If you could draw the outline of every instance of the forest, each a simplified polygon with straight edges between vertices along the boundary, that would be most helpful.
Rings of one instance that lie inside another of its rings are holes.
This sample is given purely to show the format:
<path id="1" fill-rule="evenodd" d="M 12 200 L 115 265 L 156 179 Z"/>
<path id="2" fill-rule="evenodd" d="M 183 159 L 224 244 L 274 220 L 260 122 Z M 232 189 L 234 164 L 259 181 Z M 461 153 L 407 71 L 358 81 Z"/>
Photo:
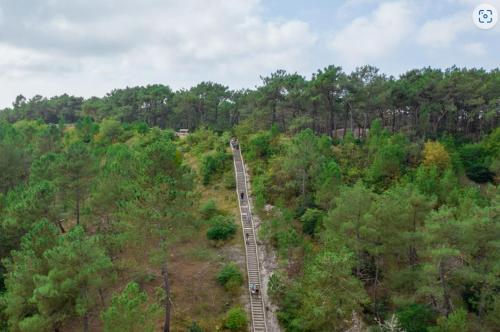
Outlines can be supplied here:
<path id="1" fill-rule="evenodd" d="M 255 209 L 261 220 L 259 239 L 276 255 L 277 267 L 270 278 L 269 293 L 283 332 L 371 331 L 442 332 L 499 331 L 500 325 L 500 71 L 451 67 L 445 70 L 429 68 L 410 70 L 397 78 L 380 73 L 378 69 L 367 65 L 347 74 L 338 66 L 329 66 L 308 77 L 278 69 L 253 89 L 233 90 L 219 83 L 203 82 L 189 89 L 174 90 L 162 84 L 115 89 L 102 97 L 53 96 L 17 97 L 11 106 L 0 111 L 0 331 L 246 331 L 249 319 L 245 309 L 245 272 L 242 237 L 238 236 L 237 205 L 229 139 L 237 136 L 250 174 Z M 191 131 L 186 138 L 177 138 L 174 131 L 182 128 Z"/>

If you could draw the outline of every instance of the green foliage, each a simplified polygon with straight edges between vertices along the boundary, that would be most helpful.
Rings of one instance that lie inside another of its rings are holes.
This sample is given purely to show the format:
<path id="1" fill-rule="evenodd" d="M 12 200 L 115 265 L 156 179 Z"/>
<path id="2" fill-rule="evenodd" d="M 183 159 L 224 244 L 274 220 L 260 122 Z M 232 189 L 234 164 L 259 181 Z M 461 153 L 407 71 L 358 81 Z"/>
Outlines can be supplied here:
<path id="1" fill-rule="evenodd" d="M 253 158 L 264 159 L 268 159 L 272 155 L 274 150 L 273 145 L 273 135 L 268 131 L 263 131 L 254 134 L 250 138 L 247 146 L 245 146 L 246 153 L 248 154 L 248 158 L 253 159 Z"/>
<path id="2" fill-rule="evenodd" d="M 281 271 L 277 271 L 273 273 L 272 273 L 269 279 L 268 288 L 269 295 L 276 301 L 281 301 L 285 295 L 286 293 L 286 288 L 285 277 Z"/>
<path id="3" fill-rule="evenodd" d="M 375 149 L 373 158 L 373 162 L 367 172 L 367 179 L 379 189 L 386 188 L 390 185 L 391 182 L 400 177 L 403 170 L 403 163 L 406 157 L 406 143 L 404 138 L 400 136 L 394 136 L 388 139 L 381 139 L 377 137 L 368 144 L 373 144 Z"/>
<path id="4" fill-rule="evenodd" d="M 27 179 L 28 169 L 27 165 L 29 160 L 28 156 L 25 151 L 18 147 L 13 143 L 3 142 L 0 141 L 0 154 L 3 158 L 0 158 L 0 192 L 5 193 Z"/>
<path id="5" fill-rule="evenodd" d="M 159 307 L 156 305 L 148 305 L 148 295 L 143 291 L 141 291 L 137 283 L 131 282 L 124 289 L 120 294 L 114 295 L 108 308 L 102 312 L 101 317 L 104 323 L 104 331 L 112 332 L 125 331 L 129 332 L 150 331 L 155 331 L 155 320 L 159 312 Z"/>
<path id="6" fill-rule="evenodd" d="M 236 188 L 236 180 L 234 174 L 234 173 L 231 169 L 231 171 L 224 173 L 223 182 L 224 188 L 228 189 L 233 190 Z"/>
<path id="7" fill-rule="evenodd" d="M 187 331 L 188 332 L 204 332 L 204 330 L 195 322 L 193 322 L 189 327 Z"/>
<path id="8" fill-rule="evenodd" d="M 340 168 L 336 162 L 331 160 L 324 163 L 321 169 L 317 175 L 314 180 L 314 185 L 316 190 L 315 199 L 316 204 L 325 209 L 333 207 L 333 202 L 335 198 L 338 194 L 341 183 L 341 172 Z"/>
<path id="9" fill-rule="evenodd" d="M 313 187 L 313 179 L 320 169 L 325 156 L 322 152 L 324 148 L 322 142 L 314 134 L 311 129 L 307 129 L 294 136 L 292 140 L 288 146 L 283 160 L 277 160 L 283 169 L 283 182 L 288 178 L 287 185 L 283 189 L 290 191 L 294 191 L 300 198 L 299 206 L 304 208 L 312 204 L 313 198 L 311 194 Z"/>
<path id="10" fill-rule="evenodd" d="M 201 164 L 201 174 L 204 185 L 208 185 L 215 174 L 223 171 L 227 163 L 228 159 L 226 152 L 222 151 L 218 151 L 212 152 L 206 154 L 202 157 Z"/>
<path id="11" fill-rule="evenodd" d="M 220 215 L 217 215 L 210 220 L 210 225 L 207 231 L 207 235 L 208 239 L 218 241 L 222 241 L 227 240 L 231 238 L 236 234 L 237 227 L 234 221 L 233 217 L 228 217 Z"/>
<path id="12" fill-rule="evenodd" d="M 94 137 L 99 131 L 99 125 L 92 120 L 92 118 L 88 117 L 84 117 L 83 119 L 79 120 L 76 124 L 77 136 L 78 134 L 79 139 L 85 143 L 89 143 L 93 141 Z"/>
<path id="13" fill-rule="evenodd" d="M 105 119 L 100 123 L 99 135 L 99 139 L 107 143 L 114 143 L 118 142 L 123 135 L 124 131 L 120 122 L 114 119 Z"/>
<path id="14" fill-rule="evenodd" d="M 401 327 L 407 332 L 426 332 L 428 328 L 434 325 L 436 320 L 436 312 L 429 307 L 424 305 L 418 304 L 412 304 L 403 308 L 402 308 L 397 311 L 397 317 Z"/>
<path id="15" fill-rule="evenodd" d="M 462 147 L 459 152 L 460 154 L 461 160 L 464 166 L 466 174 L 470 179 L 476 182 L 481 183 L 492 182 L 494 174 L 490 170 L 491 160 L 491 156 L 488 152 L 482 145 L 476 144 L 469 144 Z"/>
<path id="16" fill-rule="evenodd" d="M 467 312 L 461 308 L 450 314 L 448 317 L 439 317 L 437 321 L 437 327 L 431 327 L 427 330 L 430 332 L 468 332 L 467 316 Z"/>
<path id="17" fill-rule="evenodd" d="M 44 256 L 44 252 L 56 245 L 57 239 L 57 231 L 53 225 L 46 221 L 41 221 L 33 226 L 33 228 L 23 237 L 19 251 L 12 252 L 12 258 L 8 259 L 3 262 L 6 268 L 7 272 L 5 276 L 5 285 L 7 290 L 4 295 L 3 300 L 5 307 L 4 312 L 8 319 L 9 326 L 14 330 L 19 330 L 22 324 L 27 324 L 34 316 L 38 317 L 36 303 L 28 301 L 33 295 L 36 285 L 33 277 L 40 274 L 45 275 L 49 272 L 49 268 L 47 260 Z"/>
<path id="18" fill-rule="evenodd" d="M 200 213 L 202 217 L 206 220 L 209 220 L 215 216 L 219 212 L 216 205 L 215 200 L 211 199 L 207 201 L 200 207 Z"/>
<path id="19" fill-rule="evenodd" d="M 304 233 L 314 237 L 316 234 L 320 229 L 323 217 L 324 217 L 324 213 L 320 210 L 316 209 L 307 209 L 305 213 L 302 215 L 301 219 L 302 225 L 302 229 Z"/>
<path id="20" fill-rule="evenodd" d="M 343 327 L 347 327 L 346 323 L 351 317 L 353 311 L 359 311 L 362 303 L 366 301 L 366 294 L 359 280 L 352 276 L 351 270 L 354 266 L 353 255 L 344 249 L 337 251 L 324 251 L 315 256 L 306 266 L 303 279 L 301 282 L 300 299 L 300 306 L 299 313 L 291 323 L 291 326 L 295 326 L 301 330 L 324 331 L 334 326 L 339 330 Z M 333 284 L 331 280 L 337 280 Z"/>
<path id="21" fill-rule="evenodd" d="M 246 314 L 244 310 L 238 307 L 234 307 L 229 310 L 226 315 L 224 323 L 224 326 L 228 329 L 232 331 L 242 331 L 246 329 L 247 327 L 247 318 Z"/>
<path id="22" fill-rule="evenodd" d="M 99 289 L 106 286 L 112 276 L 112 264 L 99 245 L 98 238 L 86 236 L 81 227 L 76 227 L 69 232 L 58 237 L 56 229 L 47 222 L 43 221 L 35 225 L 33 229 L 23 238 L 20 250 L 12 253 L 12 259 L 6 262 L 7 271 L 5 300 L 6 306 L 5 311 L 9 319 L 9 326 L 15 330 L 28 331 L 52 329 L 59 326 L 69 318 L 81 317 L 86 318 L 94 307 L 98 296 Z"/>
<path id="23" fill-rule="evenodd" d="M 217 281 L 220 285 L 225 287 L 228 290 L 233 290 L 237 288 L 242 285 L 243 281 L 243 277 L 240 270 L 239 270 L 238 266 L 233 263 L 229 263 L 224 265 L 217 275 Z"/>
<path id="24" fill-rule="evenodd" d="M 207 220 L 208 220 L 212 219 L 215 215 L 219 213 L 219 210 L 218 210 L 214 200 L 210 199 L 204 203 L 203 204 L 200 208 L 200 213 L 203 218 Z"/>
<path id="25" fill-rule="evenodd" d="M 210 205 L 199 208 L 194 190 L 195 176 L 184 161 L 181 150 L 198 158 L 202 183 L 235 188 L 227 141 L 237 133 L 250 171 L 256 206 L 262 212 L 261 237 L 276 247 L 280 272 L 271 278 L 270 293 L 279 306 L 279 318 L 288 332 L 346 330 L 354 313 L 370 324 L 375 318 L 386 317 L 382 329 L 424 330 L 432 324 L 432 312 L 442 313 L 435 331 L 496 330 L 500 311 L 498 271 L 500 230 L 498 226 L 498 188 L 491 185 L 478 186 L 463 179 L 463 172 L 476 183 L 498 183 L 500 176 L 500 130 L 498 126 L 499 70 L 453 68 L 412 70 L 395 79 L 385 75 L 372 66 L 363 66 L 346 75 L 340 67 L 330 66 L 315 73 L 310 79 L 280 70 L 262 79 L 262 85 L 252 90 L 232 91 L 220 84 L 208 82 L 174 92 L 168 86 L 154 85 L 113 90 L 104 97 L 86 99 L 64 95 L 51 98 L 18 96 L 11 107 L 0 111 L 0 247 L 6 290 L 0 306 L 9 329 L 30 331 L 64 329 L 67 323 L 94 319 L 100 295 L 109 295 L 111 268 L 108 255 L 119 258 L 123 248 L 139 249 L 150 245 L 149 262 L 157 271 L 167 266 L 170 247 L 192 237 L 197 210 L 210 221 L 207 237 L 220 240 L 232 237 L 237 227 L 232 219 L 218 215 Z M 172 129 L 159 128 L 189 128 L 190 136 L 177 140 Z M 128 317 L 147 309 L 143 303 Z M 139 292 L 130 297 L 143 298 Z"/>
<path id="26" fill-rule="evenodd" d="M 81 209 L 81 205 L 84 198 L 90 188 L 92 178 L 95 176 L 96 168 L 96 161 L 92 153 L 87 145 L 81 142 L 77 142 L 70 145 L 67 150 L 63 155 L 61 162 L 58 166 L 59 176 L 58 183 L 61 187 L 62 194 L 66 197 L 68 201 L 73 203 L 72 211 L 73 211 L 77 224 L 80 224 Z"/>

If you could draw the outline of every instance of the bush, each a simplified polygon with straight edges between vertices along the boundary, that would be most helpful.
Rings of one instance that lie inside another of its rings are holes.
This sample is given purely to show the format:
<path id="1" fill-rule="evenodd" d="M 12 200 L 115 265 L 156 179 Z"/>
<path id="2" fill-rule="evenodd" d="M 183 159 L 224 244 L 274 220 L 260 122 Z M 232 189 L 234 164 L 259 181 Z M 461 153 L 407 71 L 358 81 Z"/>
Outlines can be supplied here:
<path id="1" fill-rule="evenodd" d="M 208 153 L 203 156 L 201 162 L 201 173 L 204 185 L 208 185 L 212 179 L 213 175 L 224 169 L 228 155 L 223 151 L 219 150 L 219 151 Z"/>
<path id="2" fill-rule="evenodd" d="M 211 199 L 206 202 L 200 207 L 200 213 L 204 219 L 208 220 L 215 216 L 218 212 L 218 210 L 215 202 Z"/>
<path id="3" fill-rule="evenodd" d="M 232 217 L 227 217 L 220 215 L 213 217 L 211 221 L 211 225 L 207 232 L 207 237 L 211 240 L 227 240 L 231 238 L 235 235 L 237 227 Z"/>
<path id="4" fill-rule="evenodd" d="M 217 281 L 220 285 L 225 287 L 227 290 L 234 289 L 240 286 L 243 282 L 243 277 L 241 273 L 239 268 L 233 263 L 228 263 L 222 267 L 217 276 Z"/>
<path id="5" fill-rule="evenodd" d="M 119 141 L 124 132 L 122 125 L 118 120 L 109 118 L 105 119 L 101 122 L 99 133 L 100 138 L 105 142 L 109 144 L 110 143 L 114 143 Z"/>
<path id="6" fill-rule="evenodd" d="M 235 177 L 233 171 L 231 171 L 225 173 L 223 181 L 224 188 L 229 189 L 235 189 L 236 187 L 236 182 Z"/>
<path id="7" fill-rule="evenodd" d="M 279 271 L 276 271 L 270 276 L 269 281 L 268 290 L 269 294 L 272 298 L 278 302 L 284 297 L 287 289 L 285 282 L 285 278 L 283 273 Z"/>
<path id="8" fill-rule="evenodd" d="M 438 319 L 438 323 L 436 327 L 431 327 L 427 330 L 430 332 L 468 332 L 467 317 L 467 312 L 461 308 L 450 314 L 448 317 L 441 317 Z"/>
<path id="9" fill-rule="evenodd" d="M 111 304 L 101 315 L 104 325 L 104 331 L 114 332 L 115 331 L 154 331 L 154 322 L 160 309 L 155 305 L 148 305 L 148 295 L 143 291 L 141 291 L 138 283 L 130 282 L 121 293 L 112 297 Z"/>
<path id="10" fill-rule="evenodd" d="M 250 156 L 259 158 L 260 159 L 265 159 L 271 156 L 273 151 L 272 150 L 272 139 L 273 137 L 270 131 L 262 131 L 264 132 L 259 132 L 255 134 L 250 138 L 247 149 Z"/>
<path id="11" fill-rule="evenodd" d="M 444 146 L 439 142 L 429 141 L 425 143 L 423 151 L 423 164 L 427 166 L 436 166 L 438 169 L 443 170 L 447 168 L 450 164 L 450 157 Z"/>
<path id="12" fill-rule="evenodd" d="M 424 305 L 418 304 L 411 304 L 397 311 L 396 315 L 401 326 L 406 332 L 426 332 L 429 327 L 435 324 L 436 317 L 436 313 L 429 307 Z"/>
<path id="13" fill-rule="evenodd" d="M 202 328 L 195 322 L 194 321 L 188 329 L 187 332 L 204 332 Z"/>
<path id="14" fill-rule="evenodd" d="M 466 175 L 472 180 L 478 183 L 484 183 L 493 181 L 494 175 L 490 170 L 491 161 L 488 152 L 481 145 L 477 144 L 470 144 L 466 145 L 460 149 L 460 156 L 465 169 Z"/>
<path id="15" fill-rule="evenodd" d="M 246 329 L 247 327 L 247 318 L 246 314 L 244 310 L 238 307 L 236 307 L 229 310 L 226 316 L 225 323 L 225 327 L 232 331 L 242 331 Z"/>
<path id="16" fill-rule="evenodd" d="M 313 237 L 314 237 L 317 232 L 319 229 L 322 222 L 323 216 L 323 212 L 317 209 L 307 209 L 300 219 L 302 222 L 302 227 L 303 233 L 307 234 Z"/>

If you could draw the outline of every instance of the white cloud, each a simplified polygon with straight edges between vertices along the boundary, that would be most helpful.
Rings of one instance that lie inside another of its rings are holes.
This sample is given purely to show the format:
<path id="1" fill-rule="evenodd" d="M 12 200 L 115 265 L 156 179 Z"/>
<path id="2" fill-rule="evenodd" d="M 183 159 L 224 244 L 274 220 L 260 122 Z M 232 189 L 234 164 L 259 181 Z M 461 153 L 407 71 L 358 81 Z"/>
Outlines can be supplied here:
<path id="1" fill-rule="evenodd" d="M 419 44 L 432 47 L 448 47 L 456 40 L 461 33 L 468 30 L 474 29 L 470 15 L 466 13 L 460 13 L 452 16 L 441 19 L 433 20 L 427 22 L 417 31 L 416 39 Z"/>
<path id="2" fill-rule="evenodd" d="M 459 64 L 489 68 L 498 67 L 500 23 L 493 31 L 482 31 L 474 27 L 471 16 L 476 0 L 344 0 L 322 1 L 305 5 L 302 0 L 276 1 L 271 4 L 262 0 L 0 0 L 0 108 L 9 104 L 19 92 L 29 97 L 37 93 L 48 96 L 66 92 L 84 96 L 102 95 L 114 88 L 142 84 L 158 83 L 169 84 L 175 89 L 190 86 L 204 80 L 213 80 L 234 88 L 251 87 L 259 82 L 259 77 L 279 68 L 309 74 L 318 68 L 334 63 L 349 69 L 368 63 L 379 66 L 382 71 L 395 75 L 415 67 Z M 500 0 L 487 0 L 493 4 L 500 10 Z"/>
<path id="3" fill-rule="evenodd" d="M 370 16 L 363 16 L 355 18 L 352 22 L 333 36 L 329 43 L 330 48 L 343 60 L 351 64 L 363 64 L 369 61 L 381 58 L 387 56 L 396 50 L 412 32 L 414 28 L 414 18 L 412 14 L 412 7 L 407 1 L 395 1 L 381 4 Z"/>
<path id="4" fill-rule="evenodd" d="M 484 44 L 479 42 L 474 42 L 472 43 L 468 43 L 463 45 L 463 51 L 468 55 L 475 57 L 483 56 L 487 54 L 487 50 Z"/>
<path id="5" fill-rule="evenodd" d="M 67 92 L 69 81 L 80 95 L 101 95 L 116 87 L 157 82 L 171 84 L 174 88 L 187 87 L 203 80 L 216 80 L 234 87 L 241 87 L 256 84 L 260 75 L 281 68 L 293 71 L 309 70 L 307 58 L 309 49 L 315 45 L 317 38 L 308 23 L 296 19 L 280 20 L 267 19 L 262 16 L 260 0 L 212 0 L 208 1 L 188 0 L 147 0 L 140 2 L 129 0 L 95 0 L 81 1 L 45 0 L 32 4 L 31 10 L 21 10 L 14 0 L 6 0 L 2 7 L 9 20 L 0 24 L 3 32 L 0 36 L 0 70 L 0 85 L 10 84 L 10 92 L 31 94 L 51 94 Z M 0 107 L 9 104 L 15 97 L 12 93 L 7 96 L 0 94 Z M 45 81 L 43 88 L 33 82 Z"/>

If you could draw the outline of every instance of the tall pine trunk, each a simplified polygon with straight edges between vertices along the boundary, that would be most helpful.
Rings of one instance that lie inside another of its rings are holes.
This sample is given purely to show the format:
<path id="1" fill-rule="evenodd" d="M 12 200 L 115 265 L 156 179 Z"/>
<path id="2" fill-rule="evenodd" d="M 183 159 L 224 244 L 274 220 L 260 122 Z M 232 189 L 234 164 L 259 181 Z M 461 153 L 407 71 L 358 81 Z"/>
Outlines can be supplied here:
<path id="1" fill-rule="evenodd" d="M 77 188 L 76 197 L 76 224 L 79 225 L 80 223 L 80 193 L 78 189 Z"/>
<path id="2" fill-rule="evenodd" d="M 166 299 L 165 297 L 164 307 L 165 311 L 164 322 L 163 332 L 170 332 L 171 310 L 171 306 L 170 287 L 168 274 L 167 267 L 167 259 L 165 258 L 162 265 L 161 271 L 163 282 L 162 286 L 165 293 Z"/>

